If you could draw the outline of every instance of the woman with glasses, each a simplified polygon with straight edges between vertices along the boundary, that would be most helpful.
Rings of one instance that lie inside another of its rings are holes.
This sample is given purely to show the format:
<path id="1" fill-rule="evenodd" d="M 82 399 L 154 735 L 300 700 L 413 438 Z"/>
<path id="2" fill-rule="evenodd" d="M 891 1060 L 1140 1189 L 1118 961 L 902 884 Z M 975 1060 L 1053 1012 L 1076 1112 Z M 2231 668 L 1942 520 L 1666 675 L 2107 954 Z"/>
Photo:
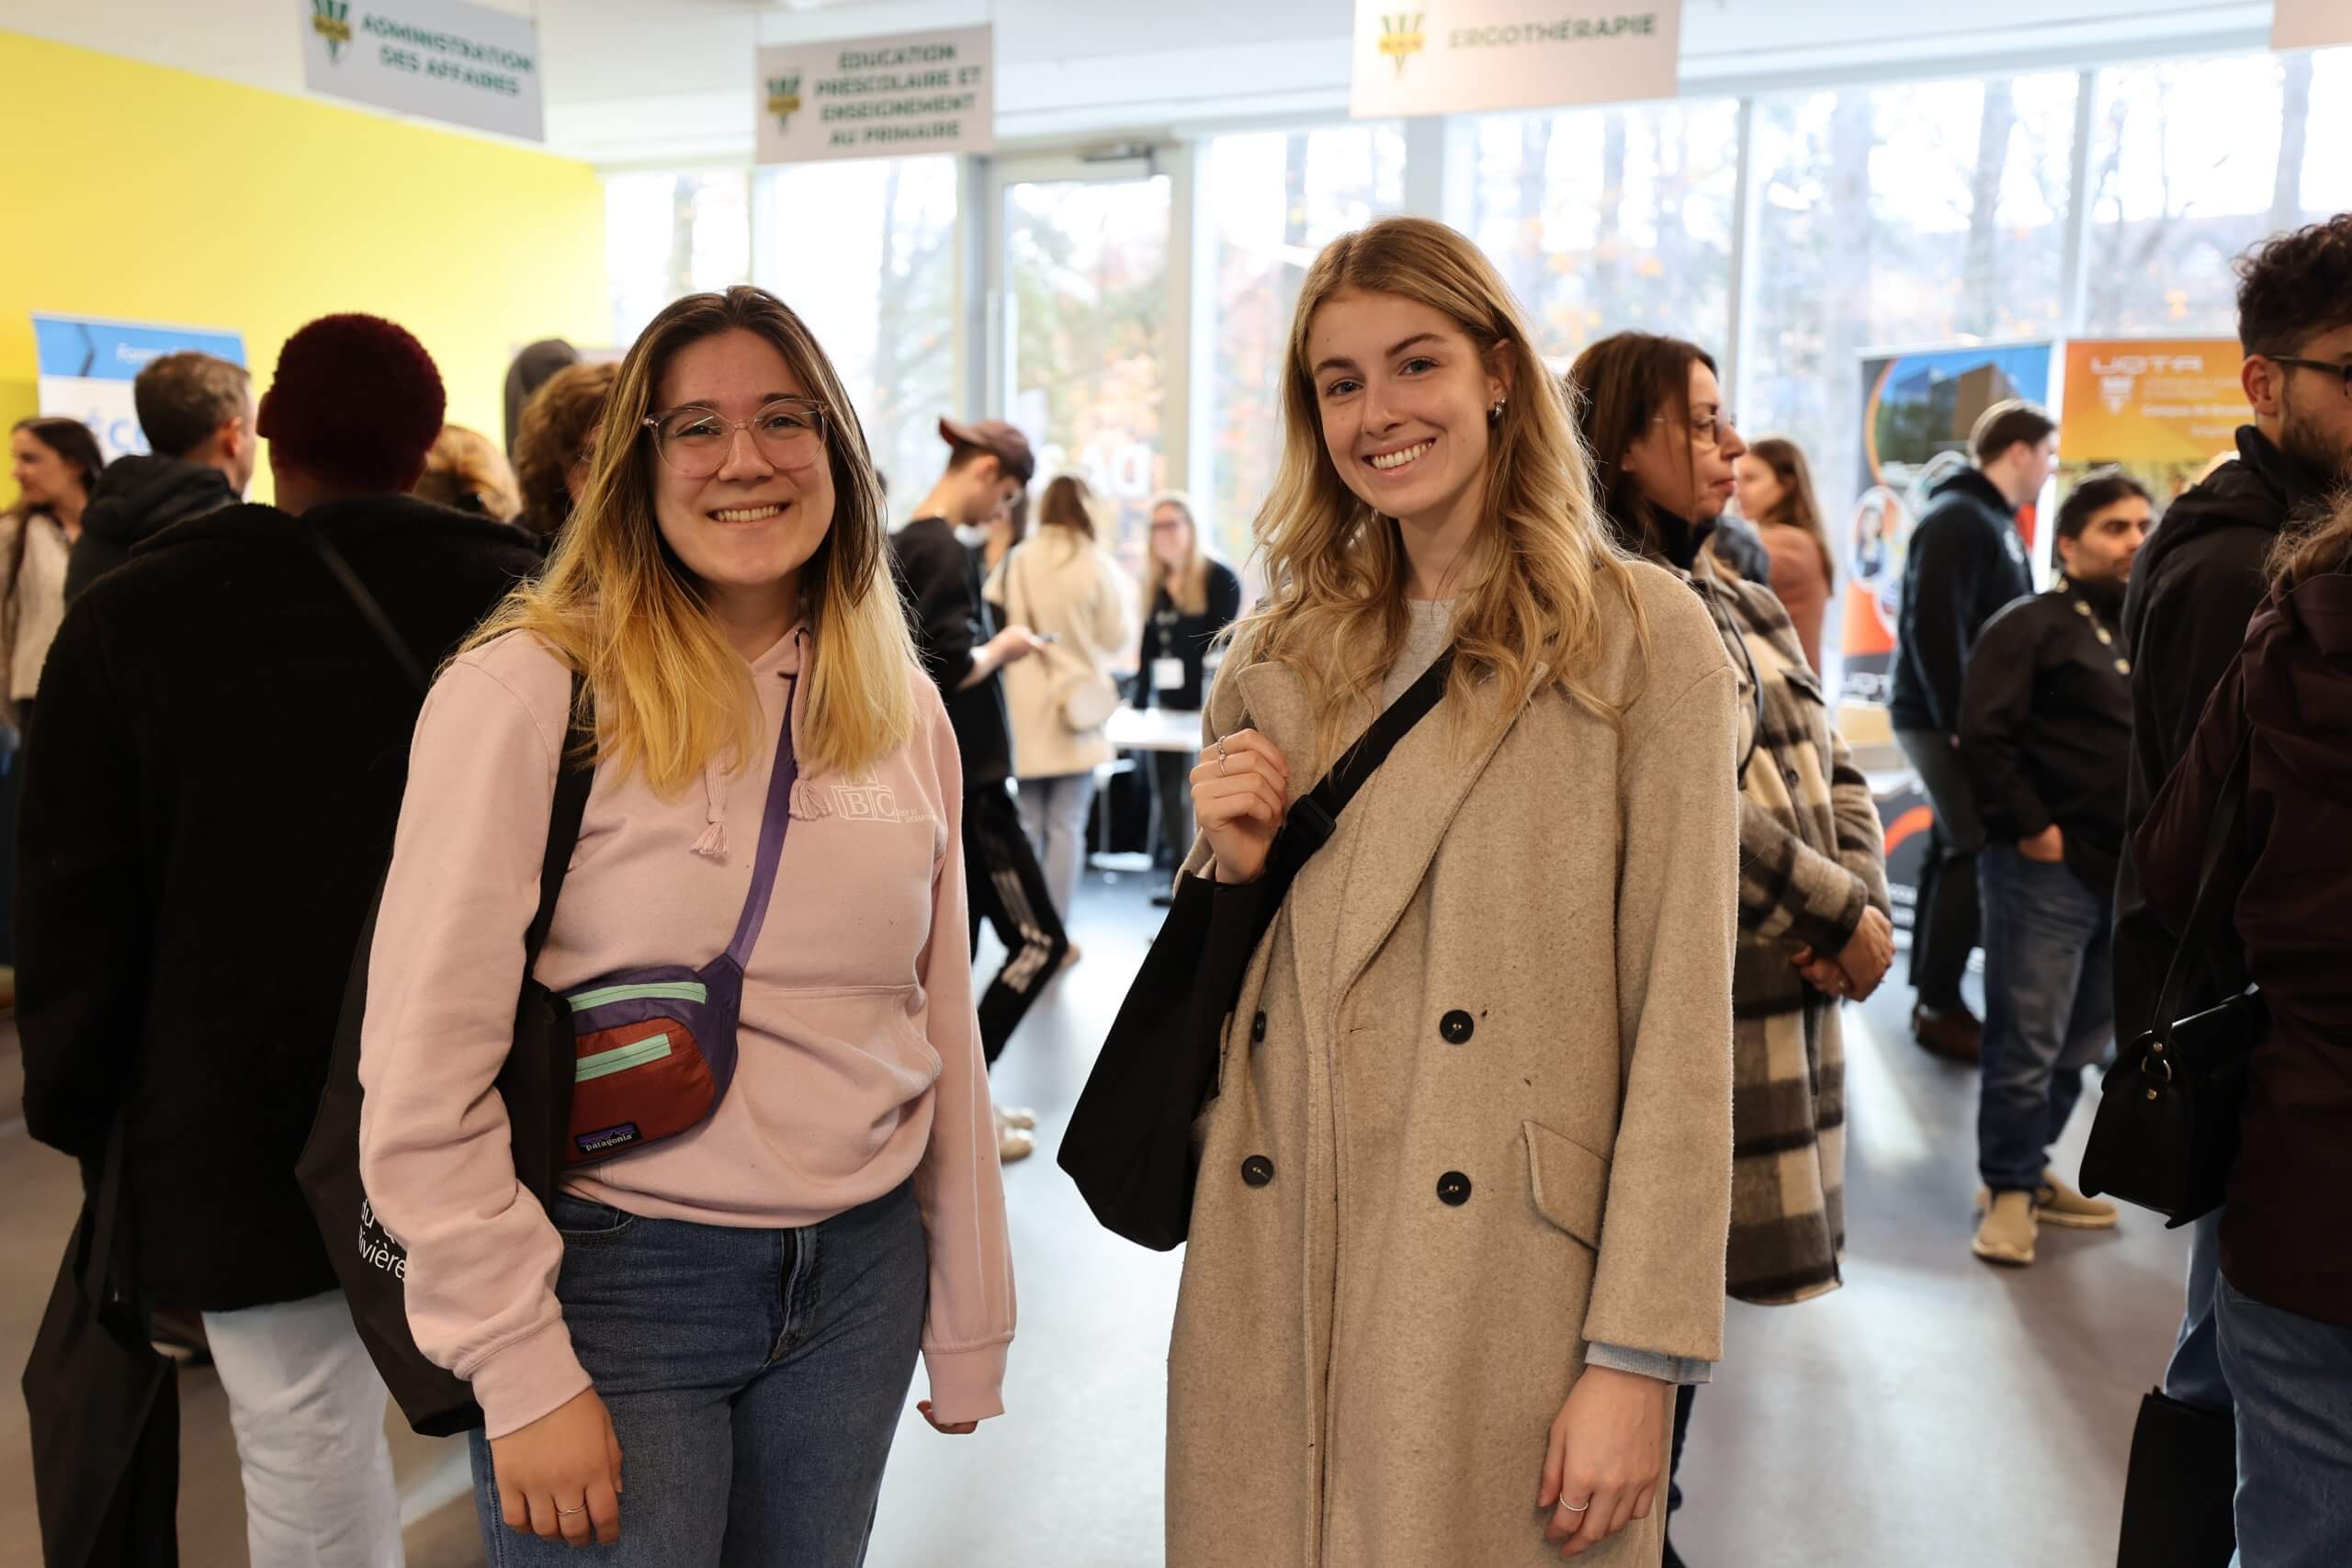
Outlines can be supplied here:
<path id="1" fill-rule="evenodd" d="M 1243 587 L 1236 572 L 1206 551 L 1189 496 L 1172 491 L 1154 498 L 1149 510 L 1149 536 L 1142 584 L 1143 623 L 1136 705 L 1195 715 L 1201 711 L 1209 682 L 1211 648 L 1242 611 Z M 1191 849 L 1193 833 L 1189 785 L 1192 758 L 1185 752 L 1151 752 L 1153 791 L 1161 843 L 1160 868 L 1172 874 Z M 1163 908 L 1173 902 L 1171 894 L 1157 893 L 1153 901 Z"/>
<path id="2" fill-rule="evenodd" d="M 1611 522 L 1624 547 L 1682 576 L 1701 598 L 1740 676 L 1738 938 L 1735 976 L 1735 1158 L 1726 1286 L 1733 1298 L 1764 1305 L 1803 1302 L 1838 1288 L 1843 1236 L 1843 1055 L 1837 1003 L 1872 993 L 1894 955 L 1880 823 L 1868 785 L 1836 728 L 1824 694 L 1783 608 L 1768 590 L 1727 573 L 1705 546 L 1734 489 L 1735 465 L 1747 450 L 1731 423 L 1711 356 L 1687 341 L 1626 332 L 1589 345 L 1569 370 L 1569 389 Z M 1686 1381 L 1679 1392 L 1673 1445 L 1679 1461 L 1696 1390 Z"/>
<path id="3" fill-rule="evenodd" d="M 1220 908 L 1247 908 L 1276 839 L 1306 794 L 1384 708 L 1416 691 L 1436 702 L 1363 784 L 1290 887 L 1248 967 L 1228 1028 L 1219 1084 L 1195 1127 L 1201 1152 L 1169 1368 L 1169 1568 L 1408 1568 L 1658 1562 L 1670 1386 L 1719 1357 L 1730 1157 L 1730 992 L 1736 850 L 1734 674 L 1700 604 L 1671 575 L 1628 558 L 1608 536 L 1559 388 L 1537 357 L 1530 322 L 1489 261 L 1458 232 L 1422 219 L 1388 219 L 1331 243 L 1305 276 L 1282 369 L 1283 459 L 1255 527 L 1271 586 L 1236 636 L 1211 691 L 1193 790 L 1202 834 L 1185 874 L 1214 880 Z"/>
<path id="4" fill-rule="evenodd" d="M 579 504 L 540 582 L 520 587 L 437 680 L 418 726 L 397 842 L 377 925 L 363 1050 L 362 1171 L 369 1195 L 408 1250 L 407 1310 L 420 1348 L 470 1383 L 487 1420 L 471 1450 L 489 1556 L 502 1564 L 568 1562 L 571 1546 L 620 1542 L 603 1561 L 647 1564 L 786 1563 L 836 1568 L 859 1563 L 919 1344 L 930 1368 L 930 1424 L 960 1434 L 997 1413 L 1014 1305 L 1001 1190 L 967 967 L 956 745 L 939 697 L 915 660 L 888 570 L 881 500 L 865 438 L 831 363 L 797 314 L 764 291 L 743 287 L 681 299 L 649 324 L 621 365 Z M 742 953 L 738 1066 L 706 1118 L 675 1136 L 570 1170 L 544 1210 L 518 1182 L 495 1080 L 508 1048 L 576 681 L 594 722 L 594 775 L 574 853 L 534 976 L 558 993 L 622 971 Z"/>

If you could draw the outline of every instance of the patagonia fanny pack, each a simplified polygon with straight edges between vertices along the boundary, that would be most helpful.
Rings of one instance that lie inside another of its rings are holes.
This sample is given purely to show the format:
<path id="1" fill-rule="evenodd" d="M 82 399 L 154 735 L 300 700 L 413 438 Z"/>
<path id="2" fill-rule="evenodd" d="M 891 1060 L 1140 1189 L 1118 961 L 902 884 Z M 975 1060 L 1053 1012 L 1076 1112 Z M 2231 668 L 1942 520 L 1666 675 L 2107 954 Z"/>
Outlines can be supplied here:
<path id="1" fill-rule="evenodd" d="M 564 1164 L 576 1167 L 639 1149 L 691 1130 L 710 1117 L 728 1091 L 738 1063 L 738 1021 L 744 969 L 769 909 L 789 819 L 790 796 L 797 773 L 790 718 L 798 679 L 787 677 L 785 716 L 766 798 L 752 880 L 732 941 L 725 953 L 698 968 L 664 964 L 616 971 L 565 990 L 559 998 L 569 1010 L 575 1038 L 572 1092 Z"/>

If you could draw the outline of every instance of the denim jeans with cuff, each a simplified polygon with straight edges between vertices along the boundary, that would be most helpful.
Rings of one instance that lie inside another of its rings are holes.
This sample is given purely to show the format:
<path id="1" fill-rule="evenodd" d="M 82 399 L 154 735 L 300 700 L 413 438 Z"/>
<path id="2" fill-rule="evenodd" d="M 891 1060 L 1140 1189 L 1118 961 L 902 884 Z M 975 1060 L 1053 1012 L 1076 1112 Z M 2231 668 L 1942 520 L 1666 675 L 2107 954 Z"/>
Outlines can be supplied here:
<path id="1" fill-rule="evenodd" d="M 2065 864 L 2030 861 L 2012 844 L 1989 845 L 1978 857 L 1986 964 L 1978 1142 L 1981 1179 L 1994 1191 L 2039 1190 L 2050 1153 L 2082 1093 L 2083 1069 L 2102 1060 L 2112 1039 L 2111 896 L 2089 889 Z"/>

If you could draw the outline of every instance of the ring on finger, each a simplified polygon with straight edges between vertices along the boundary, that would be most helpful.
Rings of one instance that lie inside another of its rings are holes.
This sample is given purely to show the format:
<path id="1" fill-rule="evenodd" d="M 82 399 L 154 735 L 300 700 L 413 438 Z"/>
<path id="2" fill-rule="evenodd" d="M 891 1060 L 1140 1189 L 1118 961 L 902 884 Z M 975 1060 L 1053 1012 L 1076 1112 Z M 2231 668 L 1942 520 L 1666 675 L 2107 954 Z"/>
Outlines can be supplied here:
<path id="1" fill-rule="evenodd" d="M 1570 1505 L 1563 1495 L 1558 1504 L 1559 1510 L 1577 1514 L 1582 1514 L 1589 1510 L 1590 1499 L 1583 1506 Z"/>

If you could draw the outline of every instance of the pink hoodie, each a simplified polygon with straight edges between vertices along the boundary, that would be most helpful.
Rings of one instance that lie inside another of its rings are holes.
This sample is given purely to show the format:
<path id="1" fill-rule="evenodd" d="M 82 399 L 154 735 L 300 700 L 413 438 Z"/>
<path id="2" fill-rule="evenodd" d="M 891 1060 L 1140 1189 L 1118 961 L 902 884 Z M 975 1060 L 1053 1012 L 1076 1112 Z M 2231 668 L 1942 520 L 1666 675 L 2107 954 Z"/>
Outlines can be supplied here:
<path id="1" fill-rule="evenodd" d="M 930 1248 L 929 1307 L 922 1342 L 937 1419 L 952 1424 L 1001 1414 L 1001 1385 L 1014 1324 L 1014 1294 L 993 1122 L 970 987 L 956 744 L 934 686 L 910 664 L 916 734 L 865 778 L 803 773 L 768 919 L 745 967 L 737 1077 L 712 1120 L 679 1138 L 569 1177 L 565 1190 L 638 1215 L 741 1227 L 803 1227 L 888 1194 L 912 1175 Z M 533 1422 L 588 1387 L 553 1291 L 563 1242 L 513 1171 L 505 1111 L 491 1088 L 506 1054 L 567 719 L 571 673 L 537 639 L 515 634 L 459 658 L 437 680 L 421 715 L 373 951 L 362 1055 L 361 1173 L 381 1220 L 408 1247 L 407 1309 L 420 1349 L 471 1383 L 494 1438 Z M 661 963 L 699 965 L 726 950 L 741 908 L 788 691 L 802 693 L 791 718 L 802 757 L 807 681 L 790 684 L 814 643 L 798 628 L 751 666 L 766 724 L 753 767 L 729 775 L 714 763 L 699 788 L 669 800 L 600 766 L 537 978 L 559 991 L 618 968 Z"/>

